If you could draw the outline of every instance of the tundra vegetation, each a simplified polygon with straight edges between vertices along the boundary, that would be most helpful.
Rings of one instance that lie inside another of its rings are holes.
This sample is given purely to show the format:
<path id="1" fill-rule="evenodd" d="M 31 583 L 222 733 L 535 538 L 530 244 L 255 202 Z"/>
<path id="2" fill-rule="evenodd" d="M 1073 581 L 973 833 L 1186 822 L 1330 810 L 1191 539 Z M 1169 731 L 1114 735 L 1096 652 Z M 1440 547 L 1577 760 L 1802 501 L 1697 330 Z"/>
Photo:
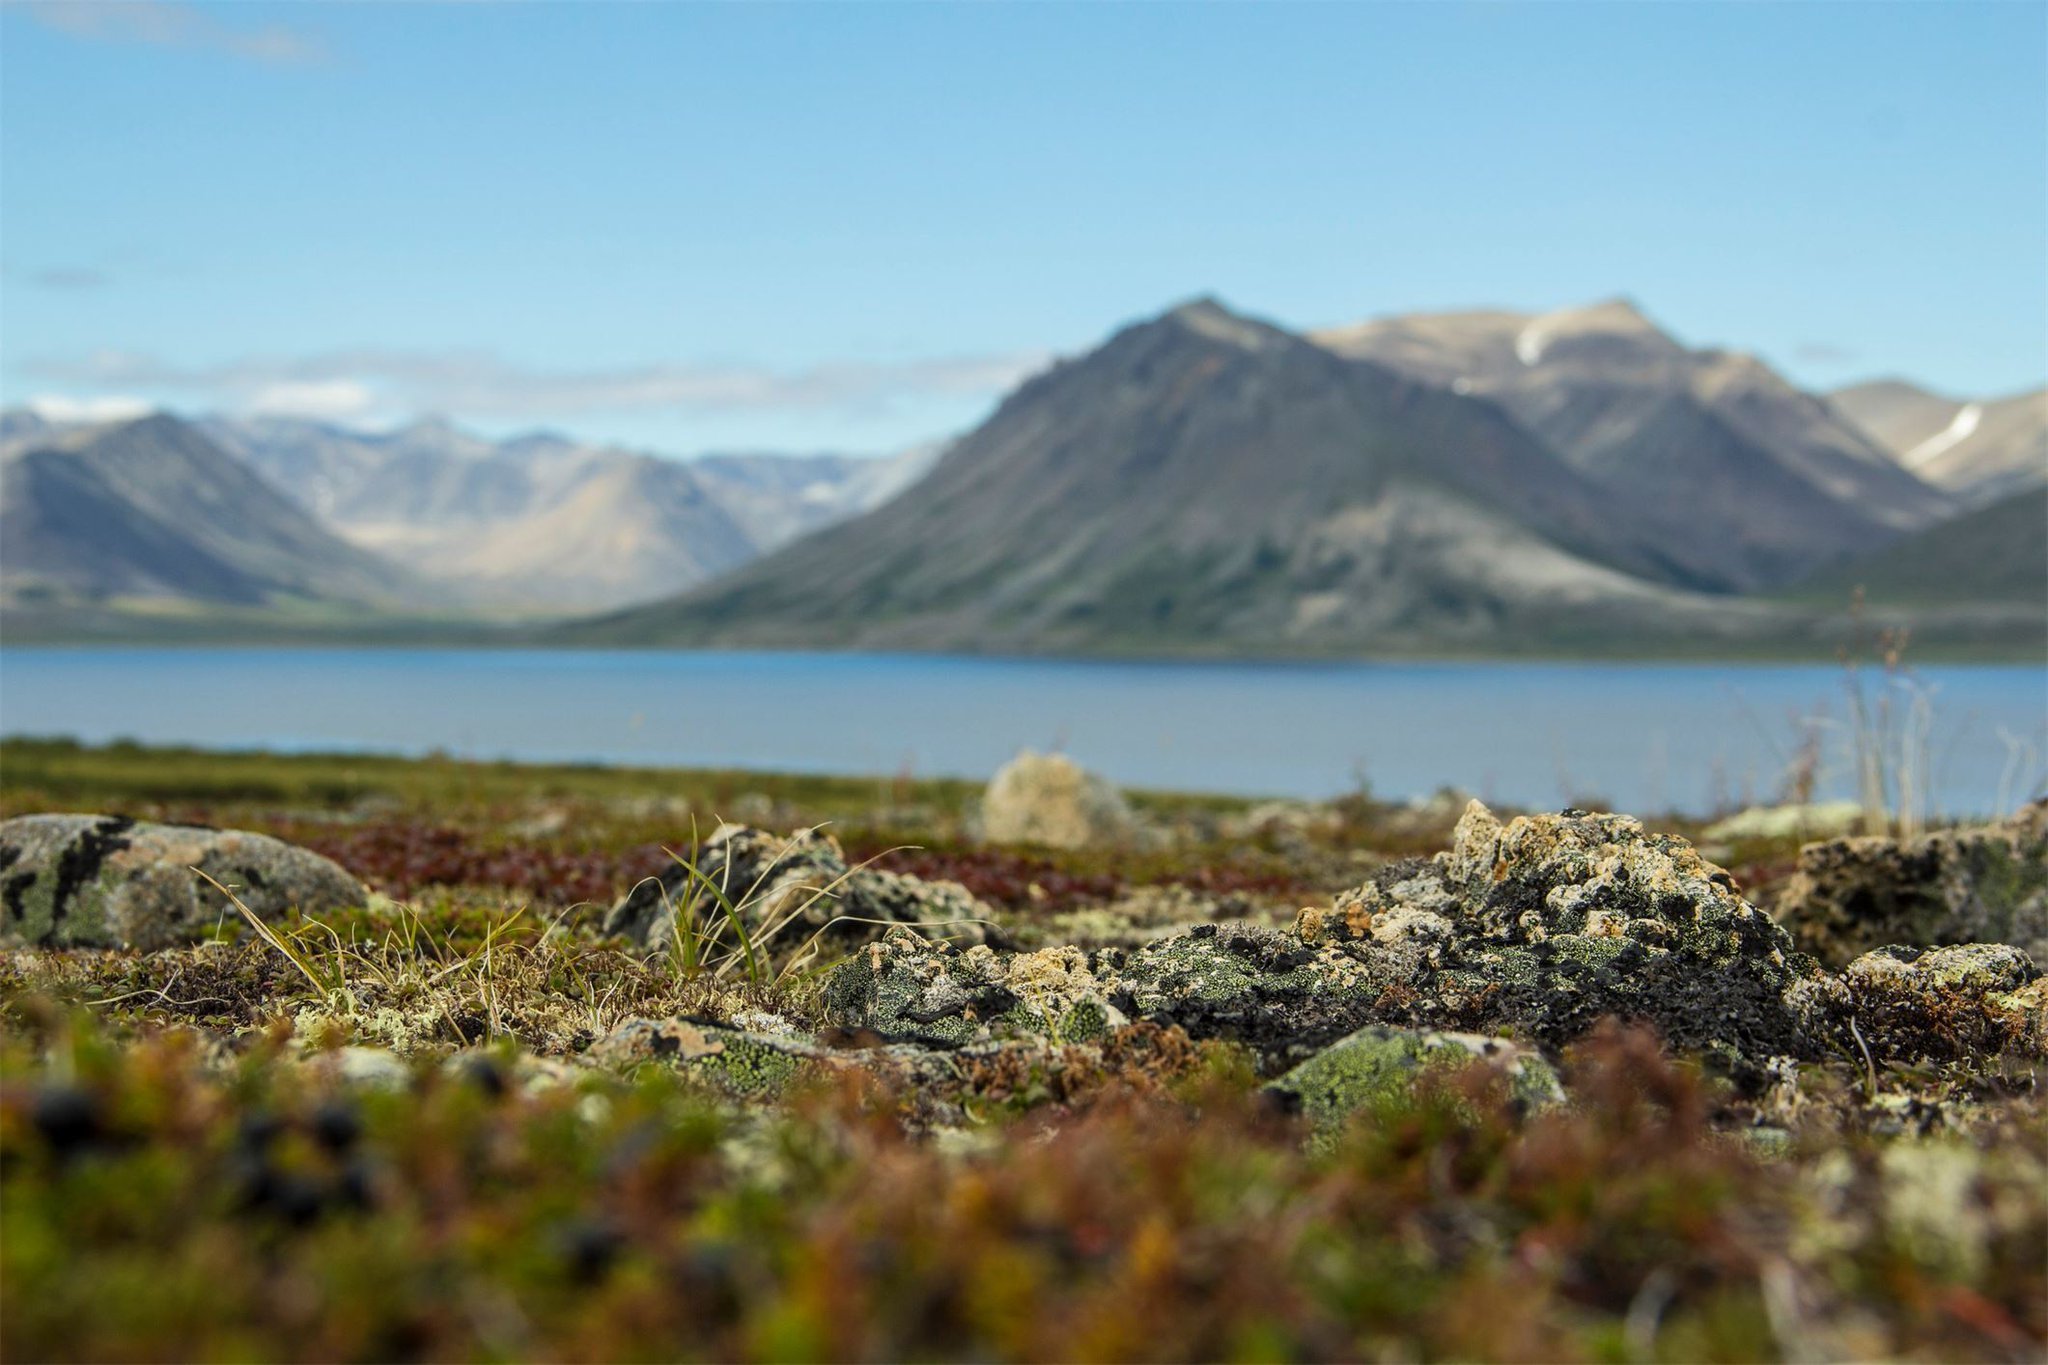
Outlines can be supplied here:
<path id="1" fill-rule="evenodd" d="M 8 740 L 0 818 L 93 813 L 94 863 L 7 832 L 1 883 L 69 868 L 0 949 L 0 1353 L 11 1359 L 1721 1359 L 1902 1357 L 2035 1360 L 2048 1348 L 2048 993 L 2031 959 L 2048 906 L 2042 807 L 1990 830 L 1882 844 L 1704 822 L 1351 799 L 1313 805 L 1100 791 L 1053 774 L 1101 819 L 1052 844 L 990 843 L 979 788 L 967 784 L 201 752 Z M 122 947 L 63 943 L 58 907 L 106 891 L 152 848 L 228 875 L 131 893 L 94 934 L 139 943 L 155 895 L 176 912 L 175 942 Z M 321 906 L 273 904 L 250 834 L 304 850 Z"/>

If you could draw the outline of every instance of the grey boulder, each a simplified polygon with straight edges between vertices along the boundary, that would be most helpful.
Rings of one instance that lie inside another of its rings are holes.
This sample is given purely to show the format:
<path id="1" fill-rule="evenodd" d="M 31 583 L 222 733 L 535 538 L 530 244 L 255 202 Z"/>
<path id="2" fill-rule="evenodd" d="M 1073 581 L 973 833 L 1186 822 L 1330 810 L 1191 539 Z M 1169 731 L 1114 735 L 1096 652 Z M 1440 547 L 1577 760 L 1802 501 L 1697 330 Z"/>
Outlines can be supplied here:
<path id="1" fill-rule="evenodd" d="M 138 822 L 123 816 L 44 813 L 0 821 L 0 941 L 15 945 L 154 949 L 199 939 L 224 917 L 237 914 L 224 895 L 198 874 L 203 873 L 229 888 L 256 915 L 267 918 L 291 910 L 314 911 L 361 905 L 369 893 L 359 881 L 325 857 L 268 836 L 242 831 Z"/>
<path id="2" fill-rule="evenodd" d="M 1063 848 L 1121 845 L 1133 841 L 1139 824 L 1118 788 L 1061 754 L 1040 754 L 1026 749 L 995 773 L 981 801 L 982 836 L 991 843 L 1032 844 Z"/>

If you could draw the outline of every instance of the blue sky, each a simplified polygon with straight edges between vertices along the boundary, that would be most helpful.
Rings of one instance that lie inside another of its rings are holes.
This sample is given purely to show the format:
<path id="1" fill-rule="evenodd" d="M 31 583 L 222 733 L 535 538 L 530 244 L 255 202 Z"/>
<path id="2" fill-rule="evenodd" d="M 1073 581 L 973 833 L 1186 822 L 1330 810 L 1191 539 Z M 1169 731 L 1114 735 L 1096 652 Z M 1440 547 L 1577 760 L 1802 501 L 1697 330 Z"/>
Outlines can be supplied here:
<path id="1" fill-rule="evenodd" d="M 2013 4 L 699 5 L 34 5 L 0 6 L 0 396 L 307 412 L 378 423 L 436 409 L 494 432 L 543 425 L 678 452 L 738 447 L 882 450 L 972 424 L 1020 373 L 1185 297 L 1214 292 L 1241 309 L 1304 328 L 1403 311 L 1494 305 L 1543 310 L 1626 292 L 1688 342 L 1751 348 L 1811 386 L 1898 372 L 1960 395 L 2016 391 L 2048 375 L 2048 5 Z"/>

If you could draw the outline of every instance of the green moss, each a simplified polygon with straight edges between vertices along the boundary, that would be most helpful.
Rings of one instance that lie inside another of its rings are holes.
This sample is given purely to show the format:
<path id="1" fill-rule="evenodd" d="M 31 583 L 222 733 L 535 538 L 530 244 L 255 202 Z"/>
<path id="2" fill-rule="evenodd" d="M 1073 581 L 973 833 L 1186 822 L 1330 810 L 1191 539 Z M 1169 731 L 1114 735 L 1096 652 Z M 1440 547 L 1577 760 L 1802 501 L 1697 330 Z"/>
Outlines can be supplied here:
<path id="1" fill-rule="evenodd" d="M 685 1074 L 708 1082 L 715 1088 L 738 1099 L 768 1099 L 780 1096 L 791 1083 L 812 1071 L 812 1065 L 800 1056 L 733 1031 L 707 1030 L 707 1035 L 720 1045 L 720 1051 L 693 1056 L 679 1063 Z"/>
<path id="2" fill-rule="evenodd" d="M 1486 1059 L 1490 1049 L 1507 1078 L 1510 1100 L 1521 1110 L 1533 1111 L 1562 1101 L 1562 1090 L 1556 1072 L 1541 1057 L 1515 1045 L 1476 1038 L 1371 1026 L 1336 1042 L 1270 1084 L 1268 1090 L 1300 1108 L 1319 1144 L 1327 1145 L 1341 1128 L 1356 1115 L 1384 1108 L 1408 1095 L 1425 1072 L 1460 1069 Z"/>

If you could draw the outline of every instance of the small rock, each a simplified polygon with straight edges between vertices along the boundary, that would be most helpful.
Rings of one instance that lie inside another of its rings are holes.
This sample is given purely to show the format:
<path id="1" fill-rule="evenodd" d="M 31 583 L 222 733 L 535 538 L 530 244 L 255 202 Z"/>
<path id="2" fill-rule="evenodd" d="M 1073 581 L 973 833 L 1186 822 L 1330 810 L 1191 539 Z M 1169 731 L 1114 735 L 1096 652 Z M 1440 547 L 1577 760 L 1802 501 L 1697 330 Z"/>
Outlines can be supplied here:
<path id="1" fill-rule="evenodd" d="M 727 824 L 716 829 L 698 851 L 694 872 L 680 863 L 637 885 L 609 910 L 603 932 L 628 937 L 650 952 L 666 951 L 674 943 L 678 906 L 693 904 L 701 933 L 719 931 L 730 946 L 737 938 L 719 923 L 726 917 L 719 894 L 740 913 L 758 949 L 779 961 L 799 952 L 818 937 L 828 937 L 837 950 L 876 938 L 892 923 L 914 924 L 964 942 L 980 942 L 992 912 L 956 882 L 927 880 L 868 867 L 850 867 L 838 842 L 816 830 L 802 830 L 786 838 L 746 826 Z"/>
<path id="2" fill-rule="evenodd" d="M 1129 1016 L 1183 1028 L 1192 1038 L 1232 1040 L 1254 1049 L 1270 1066 L 1295 1061 L 1378 1018 L 1377 1004 L 1388 989 L 1406 977 L 1406 964 L 1380 960 L 1336 946 L 1313 946 L 1286 932 L 1252 924 L 1200 925 L 1186 934 L 1151 942 L 1132 952 L 1102 955 L 1113 998 Z"/>
<path id="3" fill-rule="evenodd" d="M 1425 1069 L 1458 1067 L 1482 1060 L 1505 1074 L 1511 1100 L 1528 1111 L 1564 1102 L 1564 1092 L 1554 1068 L 1532 1049 L 1509 1040 L 1484 1036 L 1369 1026 L 1337 1041 L 1266 1086 L 1267 1093 L 1306 1117 L 1319 1138 L 1330 1138 L 1350 1117 L 1392 1094 L 1405 1093 Z"/>
<path id="4" fill-rule="evenodd" d="M 983 837 L 995 843 L 1032 844 L 1061 848 L 1120 845 L 1132 841 L 1139 826 L 1118 788 L 1061 754 L 1040 754 L 1026 749 L 995 773 L 981 800 L 981 826 Z"/>
<path id="5" fill-rule="evenodd" d="M 1853 1058 L 1866 1048 L 1874 1061 L 1941 1061 L 1996 1057 L 2011 1050 L 2037 1058 L 2048 1057 L 2048 988 L 2026 954 L 2006 944 L 1967 944 L 1925 949 L 1891 946 L 1858 957 L 1835 978 L 1829 978 L 1794 995 L 1811 1011 L 1815 1031 L 1831 1035 L 1839 1053 Z"/>
<path id="6" fill-rule="evenodd" d="M 2006 943 L 2039 960 L 2048 960 L 2048 802 L 2035 802 L 2009 821 L 1987 826 L 1938 832 L 1909 842 L 1880 838 L 1837 839 L 1802 849 L 1797 870 L 1778 897 L 1774 910 L 1802 948 L 1834 967 L 1884 944 Z"/>
<path id="7" fill-rule="evenodd" d="M 1069 945 L 1013 955 L 1000 960 L 1006 969 L 1005 986 L 1017 999 L 1017 1006 L 998 1023 L 1061 1043 L 1093 1041 L 1130 1022 L 1110 1001 L 1081 950 Z M 992 949 L 969 949 L 996 957 Z"/>
<path id="8" fill-rule="evenodd" d="M 600 1066 L 623 1070 L 646 1062 L 664 1062 L 675 1066 L 734 1098 L 772 1098 L 801 1076 L 844 1064 L 835 1054 L 800 1039 L 760 1036 L 705 1021 L 685 1019 L 658 1020 L 630 1019 L 591 1047 L 587 1059 Z"/>
<path id="9" fill-rule="evenodd" d="M 835 967 L 826 983 L 824 1008 L 827 1022 L 840 1028 L 869 1030 L 887 1040 L 952 1047 L 1008 1035 L 1032 1035 L 1066 1043 L 1091 1040 L 1126 1022 L 1079 949 L 1068 947 L 1005 955 L 980 944 L 961 951 L 949 943 L 930 941 L 899 927 Z"/>
<path id="10" fill-rule="evenodd" d="M 1342 828 L 1341 814 L 1328 804 L 1297 801 L 1269 801 L 1253 805 L 1237 816 L 1224 819 L 1218 831 L 1223 837 L 1234 839 L 1261 839 L 1283 853 L 1308 855 L 1320 844 L 1330 841 Z"/>
<path id="11" fill-rule="evenodd" d="M 194 872 L 195 868 L 226 886 L 257 916 L 268 919 L 290 910 L 317 911 L 365 904 L 369 892 L 361 883 L 326 858 L 268 836 L 240 831 L 136 822 L 116 815 L 26 815 L 0 822 L 0 941 L 41 946 L 162 948 L 197 939 L 236 913 L 221 892 Z"/>
<path id="12" fill-rule="evenodd" d="M 1710 826 L 1701 833 L 1705 839 L 1719 843 L 1753 840 L 1804 838 L 1830 838 L 1848 835 L 1862 826 L 1866 811 L 1860 803 L 1848 801 L 1788 804 L 1743 810 Z"/>
<path id="13" fill-rule="evenodd" d="M 759 825 L 774 821 L 778 813 L 777 803 L 767 794 L 757 791 L 741 793 L 732 803 L 732 813 L 738 822 Z"/>

